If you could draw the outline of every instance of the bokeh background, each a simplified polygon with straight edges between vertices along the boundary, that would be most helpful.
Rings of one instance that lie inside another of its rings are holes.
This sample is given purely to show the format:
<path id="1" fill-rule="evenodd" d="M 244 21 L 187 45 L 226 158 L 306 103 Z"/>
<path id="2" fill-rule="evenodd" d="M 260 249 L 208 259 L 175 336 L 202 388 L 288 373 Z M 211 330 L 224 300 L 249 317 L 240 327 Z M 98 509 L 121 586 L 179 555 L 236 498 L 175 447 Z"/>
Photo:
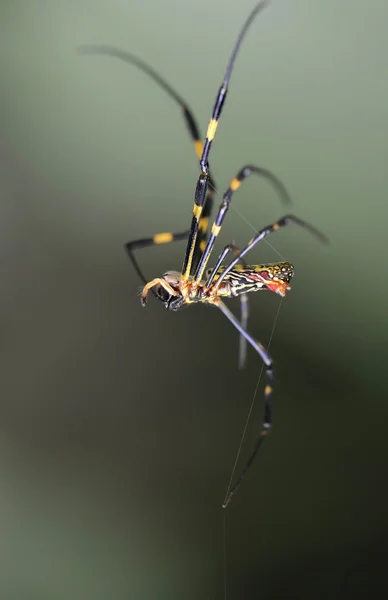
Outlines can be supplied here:
<path id="1" fill-rule="evenodd" d="M 237 370 L 238 334 L 217 310 L 199 306 L 173 315 L 152 299 L 145 311 L 139 304 L 140 284 L 122 248 L 125 241 L 167 230 L 180 231 L 189 225 L 198 166 L 177 106 L 143 74 L 112 57 L 79 57 L 75 48 L 84 43 L 111 44 L 136 53 L 155 67 L 188 99 L 204 131 L 235 37 L 254 0 L 226 3 L 216 0 L 2 1 L 0 5 L 1 332 L 0 497 L 0 599 L 223 598 L 225 578 L 228 598 L 367 598 L 384 586 L 388 546 L 387 477 L 387 265 L 388 39 L 386 33 L 388 10 L 386 2 L 275 0 L 253 25 L 240 53 L 210 162 L 221 193 L 242 164 L 255 163 L 271 169 L 286 183 L 294 199 L 294 212 L 322 229 L 332 241 L 328 250 L 295 226 L 271 238 L 275 251 L 265 244 L 252 251 L 251 262 L 277 261 L 279 253 L 297 267 L 292 292 L 283 300 L 271 345 L 277 373 L 274 428 L 260 458 L 226 512 L 220 508 L 262 365 L 251 349 L 245 371 Z M 264 182 L 251 178 L 234 200 L 238 213 L 231 210 L 218 245 L 234 240 L 242 246 L 256 229 L 280 217 L 284 209 Z M 251 295 L 250 331 L 266 345 L 281 301 L 271 294 Z M 184 242 L 142 251 L 139 259 L 149 279 L 182 264 Z M 243 447 L 239 468 L 253 445 L 263 415 L 261 383 Z"/>

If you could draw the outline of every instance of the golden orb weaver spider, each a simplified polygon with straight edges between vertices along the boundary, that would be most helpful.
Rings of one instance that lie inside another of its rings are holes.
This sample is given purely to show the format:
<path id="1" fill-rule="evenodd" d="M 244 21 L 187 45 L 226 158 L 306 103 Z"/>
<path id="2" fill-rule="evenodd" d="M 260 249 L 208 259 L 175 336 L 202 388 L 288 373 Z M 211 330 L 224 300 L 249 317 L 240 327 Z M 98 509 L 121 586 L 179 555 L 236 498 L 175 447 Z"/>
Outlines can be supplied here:
<path id="1" fill-rule="evenodd" d="M 233 244 L 225 245 L 213 268 L 206 269 L 234 193 L 239 189 L 243 181 L 252 174 L 260 176 L 273 185 L 281 200 L 286 204 L 291 202 L 288 192 L 280 180 L 271 172 L 261 167 L 250 165 L 243 167 L 232 180 L 224 195 L 209 235 L 208 228 L 216 187 L 209 165 L 209 155 L 226 97 L 233 68 L 239 49 L 249 27 L 259 12 L 268 4 L 270 0 L 263 0 L 255 5 L 245 22 L 236 41 L 221 85 L 218 91 L 204 142 L 202 144 L 196 120 L 189 106 L 167 81 L 149 65 L 134 55 L 111 46 L 81 46 L 80 51 L 85 54 L 104 54 L 116 57 L 135 66 L 156 82 L 181 108 L 186 126 L 192 139 L 200 167 L 200 173 L 196 185 L 190 230 L 179 233 L 166 232 L 129 242 L 125 246 L 136 272 L 145 285 L 140 299 L 144 307 L 149 292 L 162 301 L 167 309 L 175 311 L 186 305 L 200 302 L 218 307 L 240 333 L 239 367 L 244 365 L 246 353 L 246 342 L 250 343 L 260 356 L 265 366 L 267 382 L 264 388 L 264 415 L 261 431 L 248 461 L 224 500 L 223 507 L 227 506 L 247 473 L 272 425 L 272 385 L 273 375 L 272 360 L 263 346 L 247 332 L 248 311 L 247 293 L 266 289 L 283 297 L 290 288 L 290 282 L 294 274 L 294 268 L 288 261 L 274 264 L 247 265 L 243 259 L 252 248 L 270 234 L 293 222 L 316 236 L 320 242 L 327 243 L 326 237 L 314 227 L 294 215 L 288 214 L 272 224 L 259 230 L 246 246 L 240 250 Z M 160 277 L 147 281 L 134 255 L 135 250 L 149 246 L 163 244 L 187 238 L 186 251 L 181 271 L 167 271 Z M 221 298 L 233 298 L 241 296 L 241 323 L 225 305 Z M 223 263 L 230 252 L 236 255 L 226 267 Z"/>

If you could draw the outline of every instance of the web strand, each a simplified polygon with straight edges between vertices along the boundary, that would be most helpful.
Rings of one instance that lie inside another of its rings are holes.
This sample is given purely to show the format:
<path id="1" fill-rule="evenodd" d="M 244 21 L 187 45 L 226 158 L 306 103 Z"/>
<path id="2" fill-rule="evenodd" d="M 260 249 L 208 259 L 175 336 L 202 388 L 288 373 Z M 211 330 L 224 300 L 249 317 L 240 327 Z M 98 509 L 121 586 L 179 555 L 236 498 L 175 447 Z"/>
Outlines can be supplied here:
<path id="1" fill-rule="evenodd" d="M 240 442 L 233 465 L 225 497 L 229 495 L 232 484 L 245 439 L 252 412 L 254 407 L 264 368 L 264 364 L 262 364 L 259 376 L 257 381 L 249 410 L 247 415 Z M 227 521 L 227 511 L 223 511 L 223 548 L 222 552 L 223 558 L 223 565 L 222 569 L 223 575 L 223 586 L 224 600 L 227 600 Z M 255 233 L 258 231 L 246 217 L 237 209 L 232 205 L 230 207 L 239 218 Z M 276 315 L 273 324 L 267 348 L 269 350 L 277 323 L 282 305 L 282 298 L 279 303 Z M 283 260 L 285 260 L 283 256 L 266 240 L 262 240 Z M 209 184 L 209 187 L 212 188 L 217 197 L 222 198 L 222 196 L 215 187 Z"/>
<path id="2" fill-rule="evenodd" d="M 258 229 L 254 227 L 250 221 L 231 203 L 230 209 L 256 234 L 258 233 Z M 284 256 L 269 242 L 265 239 L 262 241 L 273 250 L 279 257 L 282 261 L 286 260 Z M 219 192 L 213 185 L 209 183 L 208 187 L 212 189 L 218 198 L 222 199 L 222 195 Z"/>
<path id="3" fill-rule="evenodd" d="M 228 497 L 232 484 L 244 441 L 254 406 L 257 394 L 261 380 L 264 367 L 264 363 L 262 365 L 249 410 L 246 419 L 239 447 L 238 448 L 234 462 L 225 497 L 226 499 Z M 223 580 L 224 600 L 227 600 L 227 525 L 226 521 L 227 515 L 227 511 L 223 511 Z M 281 309 L 283 298 L 279 303 L 277 311 L 272 328 L 267 348 L 269 349 L 271 344 Z"/>
<path id="4" fill-rule="evenodd" d="M 228 497 L 234 477 L 236 469 L 240 456 L 242 448 L 245 438 L 250 419 L 254 406 L 257 394 L 261 380 L 264 368 L 264 363 L 262 365 L 259 376 L 245 423 L 245 424 L 241 438 L 240 444 L 237 451 L 230 478 L 225 497 L 226 498 Z M 269 350 L 272 340 L 279 316 L 282 303 L 282 298 L 279 303 L 276 315 L 273 324 L 267 348 Z"/>

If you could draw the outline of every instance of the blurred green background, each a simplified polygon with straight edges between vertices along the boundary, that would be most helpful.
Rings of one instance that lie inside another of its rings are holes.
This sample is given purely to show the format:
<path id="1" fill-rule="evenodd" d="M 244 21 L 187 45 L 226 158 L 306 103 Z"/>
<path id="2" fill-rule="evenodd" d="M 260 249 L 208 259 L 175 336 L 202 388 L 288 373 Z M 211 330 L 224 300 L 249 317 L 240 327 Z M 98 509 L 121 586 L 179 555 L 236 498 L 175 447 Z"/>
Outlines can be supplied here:
<path id="1" fill-rule="evenodd" d="M 291 227 L 271 237 L 270 243 L 297 268 L 292 291 L 283 302 L 271 346 L 277 375 L 273 432 L 255 466 L 226 512 L 220 509 L 261 365 L 253 350 L 243 373 L 237 370 L 238 334 L 217 310 L 200 306 L 173 315 L 151 299 L 146 310 L 140 308 L 138 280 L 122 248 L 125 241 L 167 230 L 180 231 L 189 225 L 198 166 L 177 106 L 143 74 L 114 58 L 76 55 L 80 44 L 111 44 L 135 53 L 153 65 L 188 99 L 204 131 L 237 33 L 254 0 L 226 3 L 219 0 L 3 1 L 0 5 L 0 132 L 2 285 L 1 304 L 2 358 L 0 440 L 0 599 L 223 598 L 223 523 L 226 514 L 226 565 L 228 598 L 367 598 L 385 584 L 388 525 L 386 472 L 388 452 L 386 363 L 388 338 L 386 257 L 388 102 L 386 2 L 277 0 L 255 21 L 240 53 L 210 161 L 221 193 L 240 167 L 251 162 L 272 169 L 287 185 L 294 199 L 294 213 L 323 229 L 332 245 L 324 250 L 307 233 Z M 242 246 L 256 229 L 283 215 L 278 200 L 266 184 L 252 177 L 235 198 L 237 213 L 230 210 L 218 247 L 232 240 Z M 266 345 L 281 299 L 271 294 L 251 295 L 250 331 Z M 149 279 L 182 265 L 185 243 L 144 250 L 139 257 Z M 258 393 L 240 461 L 248 456 L 262 417 L 262 385 Z M 279 256 L 266 243 L 252 251 L 251 262 L 277 261 Z"/>

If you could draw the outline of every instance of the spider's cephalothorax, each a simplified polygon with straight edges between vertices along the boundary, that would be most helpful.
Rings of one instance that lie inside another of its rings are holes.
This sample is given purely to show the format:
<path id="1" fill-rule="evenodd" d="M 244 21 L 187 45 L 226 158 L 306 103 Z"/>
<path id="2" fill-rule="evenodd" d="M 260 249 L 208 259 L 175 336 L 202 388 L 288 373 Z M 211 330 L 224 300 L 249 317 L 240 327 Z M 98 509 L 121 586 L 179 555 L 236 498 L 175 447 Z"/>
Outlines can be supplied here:
<path id="1" fill-rule="evenodd" d="M 290 203 L 290 197 L 281 180 L 265 168 L 249 164 L 239 170 L 222 197 L 221 203 L 209 234 L 209 223 L 215 195 L 216 186 L 209 165 L 209 155 L 227 94 L 230 80 L 236 57 L 248 29 L 257 14 L 268 4 L 268 0 L 261 0 L 255 6 L 246 20 L 237 38 L 220 87 L 217 94 L 207 132 L 203 143 L 194 115 L 186 102 L 157 71 L 136 56 L 113 47 L 101 46 L 86 46 L 82 49 L 84 53 L 111 55 L 132 64 L 156 82 L 180 107 L 199 162 L 200 172 L 195 189 L 194 202 L 190 227 L 179 233 L 159 233 L 147 238 L 137 239 L 126 244 L 126 249 L 135 269 L 145 286 L 142 293 L 142 303 L 145 304 L 149 290 L 164 303 L 167 309 L 175 311 L 186 305 L 199 302 L 208 303 L 218 307 L 240 333 L 239 367 L 244 366 L 247 343 L 251 344 L 265 364 L 267 383 L 264 388 L 264 415 L 262 427 L 257 442 L 247 463 L 224 502 L 225 507 L 237 489 L 255 457 L 271 426 L 272 416 L 271 401 L 273 372 L 271 359 L 264 347 L 251 336 L 247 329 L 248 317 L 248 302 L 247 293 L 265 289 L 284 296 L 289 289 L 289 283 L 295 272 L 291 264 L 284 262 L 272 265 L 259 265 L 247 266 L 243 258 L 252 248 L 267 236 L 292 223 L 309 231 L 324 243 L 327 239 L 315 228 L 293 215 L 287 215 L 258 231 L 250 242 L 241 250 L 230 243 L 222 250 L 213 268 L 209 270 L 207 266 L 233 196 L 243 182 L 253 173 L 271 184 L 285 205 Z M 188 240 L 181 272 L 169 271 L 160 277 L 147 282 L 134 254 L 135 250 L 148 246 L 164 244 L 183 239 Z M 241 307 L 241 320 L 237 319 L 222 301 L 223 297 L 232 298 L 240 295 Z M 236 257 L 225 267 L 226 256 L 232 251 Z M 174 149 L 170 148 L 170 158 Z M 239 139 L 245 139 L 242 133 Z"/>

